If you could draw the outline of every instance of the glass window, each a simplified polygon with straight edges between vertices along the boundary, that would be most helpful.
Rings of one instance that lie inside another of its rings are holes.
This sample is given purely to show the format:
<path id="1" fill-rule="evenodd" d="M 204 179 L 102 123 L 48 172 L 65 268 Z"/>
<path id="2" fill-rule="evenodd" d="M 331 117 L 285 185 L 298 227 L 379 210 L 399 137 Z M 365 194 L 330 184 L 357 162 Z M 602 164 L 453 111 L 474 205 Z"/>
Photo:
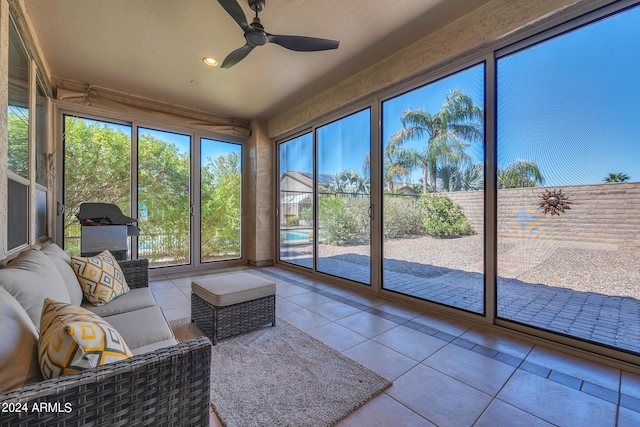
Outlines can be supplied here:
<path id="1" fill-rule="evenodd" d="M 484 65 L 479 65 L 386 101 L 382 104 L 383 172 L 383 288 L 400 293 L 478 313 L 484 313 L 483 236 L 484 182 Z"/>
<path id="2" fill-rule="evenodd" d="M 497 64 L 498 258 L 498 317 L 586 340 L 640 353 L 640 331 L 630 319 L 636 319 L 640 304 L 636 267 L 640 262 L 640 249 L 638 212 L 640 208 L 640 132 L 637 103 L 640 96 L 640 50 L 636 47 L 640 36 L 640 9 L 635 8 L 498 59 Z"/>
<path id="3" fill-rule="evenodd" d="M 29 59 L 14 25 L 10 21 L 9 32 L 9 58 L 7 127 L 8 133 L 8 201 L 8 216 L 7 225 L 8 235 L 7 248 L 10 250 L 29 242 Z"/>
<path id="4" fill-rule="evenodd" d="M 241 199 L 242 145 L 202 138 L 201 145 L 201 261 L 204 262 L 237 258 L 241 258 Z"/>
<path id="5" fill-rule="evenodd" d="M 314 197 L 313 150 L 313 140 L 311 132 L 290 140 L 279 145 L 279 250 L 280 260 L 308 268 L 313 268 Z"/>
<path id="6" fill-rule="evenodd" d="M 82 202 L 112 203 L 117 205 L 126 216 L 131 210 L 130 190 L 131 162 L 130 158 L 131 148 L 131 126 L 64 115 L 64 200 L 65 207 L 64 224 L 64 248 L 68 253 L 77 255 L 81 254 L 80 241 L 80 225 L 76 215 Z"/>
<path id="7" fill-rule="evenodd" d="M 370 110 L 367 109 L 323 126 L 317 129 L 318 173 L 317 185 L 318 195 L 318 223 L 317 270 L 366 284 L 370 284 L 371 279 L 370 172 Z M 313 214 L 309 208 L 303 215 L 305 219 Z"/>
<path id="8" fill-rule="evenodd" d="M 190 194 L 190 181 L 191 137 L 186 135 L 138 127 L 138 223 L 142 232 L 138 241 L 139 257 L 150 259 L 150 265 L 154 267 L 186 264 L 190 264 L 190 219 L 191 215 Z"/>

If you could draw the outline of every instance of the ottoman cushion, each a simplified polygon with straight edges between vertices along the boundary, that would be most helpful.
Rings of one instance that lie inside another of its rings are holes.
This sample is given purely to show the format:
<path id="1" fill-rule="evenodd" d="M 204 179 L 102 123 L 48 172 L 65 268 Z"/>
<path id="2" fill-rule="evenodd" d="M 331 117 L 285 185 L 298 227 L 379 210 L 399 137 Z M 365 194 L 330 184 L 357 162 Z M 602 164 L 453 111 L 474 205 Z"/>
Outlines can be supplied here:
<path id="1" fill-rule="evenodd" d="M 276 294 L 276 284 L 268 280 L 246 273 L 237 273 L 205 279 L 200 279 L 192 282 L 192 292 L 210 304 L 219 307 L 240 303 Z"/>

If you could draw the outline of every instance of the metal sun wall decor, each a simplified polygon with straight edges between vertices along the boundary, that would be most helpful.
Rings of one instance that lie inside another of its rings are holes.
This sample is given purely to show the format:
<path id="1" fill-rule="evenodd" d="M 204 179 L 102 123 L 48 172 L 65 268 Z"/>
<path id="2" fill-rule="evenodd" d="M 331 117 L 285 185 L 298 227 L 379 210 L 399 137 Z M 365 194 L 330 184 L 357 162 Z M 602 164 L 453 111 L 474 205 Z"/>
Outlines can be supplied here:
<path id="1" fill-rule="evenodd" d="M 544 214 L 550 213 L 551 216 L 556 215 L 560 216 L 561 213 L 566 213 L 565 211 L 572 208 L 568 205 L 572 204 L 567 195 L 563 193 L 561 189 L 559 190 L 554 189 L 553 191 L 546 190 L 538 196 L 539 200 L 538 206 Z"/>

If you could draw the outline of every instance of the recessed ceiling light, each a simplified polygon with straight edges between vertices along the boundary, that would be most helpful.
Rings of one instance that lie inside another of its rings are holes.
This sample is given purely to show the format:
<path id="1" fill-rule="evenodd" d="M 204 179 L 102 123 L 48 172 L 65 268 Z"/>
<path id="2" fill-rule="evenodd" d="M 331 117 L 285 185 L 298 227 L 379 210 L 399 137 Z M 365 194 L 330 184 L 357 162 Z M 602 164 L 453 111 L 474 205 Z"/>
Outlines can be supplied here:
<path id="1" fill-rule="evenodd" d="M 214 67 L 218 65 L 219 64 L 217 60 L 215 58 L 211 57 L 204 57 L 203 60 L 203 62 L 207 65 Z"/>

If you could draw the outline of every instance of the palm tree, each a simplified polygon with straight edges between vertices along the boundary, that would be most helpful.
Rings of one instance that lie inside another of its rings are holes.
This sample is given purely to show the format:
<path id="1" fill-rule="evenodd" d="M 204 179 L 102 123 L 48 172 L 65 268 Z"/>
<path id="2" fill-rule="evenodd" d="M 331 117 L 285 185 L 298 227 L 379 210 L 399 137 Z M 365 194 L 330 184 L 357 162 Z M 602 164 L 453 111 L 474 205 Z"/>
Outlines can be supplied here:
<path id="1" fill-rule="evenodd" d="M 604 180 L 604 182 L 624 182 L 629 180 L 630 176 L 625 173 L 619 172 L 621 173 L 609 173 L 609 174 Z"/>
<path id="2" fill-rule="evenodd" d="M 325 192 L 336 193 L 349 194 L 355 197 L 356 194 L 370 194 L 370 178 L 360 175 L 357 170 L 353 169 L 349 170 L 344 169 L 333 175 L 333 181 L 321 184 L 321 190 Z"/>
<path id="3" fill-rule="evenodd" d="M 432 192 L 437 190 L 437 168 L 441 162 L 459 162 L 468 161 L 469 157 L 463 150 L 470 145 L 466 142 L 481 141 L 484 135 L 483 126 L 483 111 L 479 106 L 475 105 L 470 97 L 458 89 L 454 89 L 446 95 L 444 104 L 438 112 L 433 114 L 423 110 L 415 110 L 411 109 L 404 111 L 401 117 L 403 128 L 391 136 L 386 149 L 389 153 L 399 149 L 406 141 L 427 139 L 427 143 L 422 151 L 411 149 L 409 154 L 406 158 L 411 160 L 410 166 L 422 168 L 423 192 L 427 193 L 430 185 Z"/>
<path id="4" fill-rule="evenodd" d="M 518 160 L 504 170 L 498 168 L 498 175 L 497 179 L 499 188 L 510 188 L 533 187 L 544 184 L 544 178 L 536 163 L 532 161 Z"/>

